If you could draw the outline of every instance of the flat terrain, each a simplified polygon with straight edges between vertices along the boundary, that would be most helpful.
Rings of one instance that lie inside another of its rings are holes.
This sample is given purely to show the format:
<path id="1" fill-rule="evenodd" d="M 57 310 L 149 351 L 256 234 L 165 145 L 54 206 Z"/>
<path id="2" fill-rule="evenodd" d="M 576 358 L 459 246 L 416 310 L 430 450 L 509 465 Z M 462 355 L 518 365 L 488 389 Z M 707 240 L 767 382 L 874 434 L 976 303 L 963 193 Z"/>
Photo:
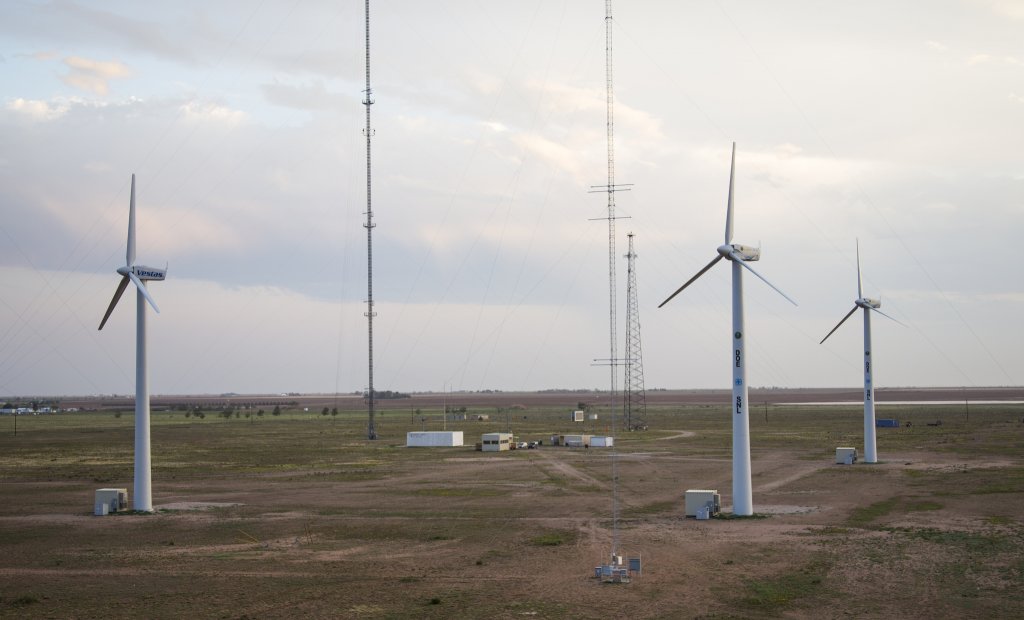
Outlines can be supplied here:
<path id="1" fill-rule="evenodd" d="M 878 413 L 912 425 L 878 430 L 879 465 L 833 465 L 835 446 L 861 446 L 861 407 L 764 404 L 751 412 L 755 518 L 684 519 L 681 494 L 688 488 L 717 488 L 731 506 L 730 417 L 723 405 L 652 397 L 645 431 L 618 434 L 617 450 L 550 447 L 551 433 L 607 431 L 608 419 L 573 425 L 566 413 L 587 398 L 564 394 L 533 401 L 522 395 L 455 401 L 471 415 L 488 414 L 489 421 L 448 420 L 448 430 L 463 430 L 470 445 L 484 432 L 511 429 L 522 440 L 544 439 L 542 448 L 490 455 L 463 448 L 405 448 L 408 430 L 441 430 L 440 403 L 421 397 L 378 415 L 379 441 L 365 440 L 365 414 L 343 404 L 337 416 L 322 416 L 318 407 L 287 409 L 279 417 L 245 410 L 230 418 L 209 409 L 202 420 L 178 410 L 153 414 L 154 513 L 92 517 L 93 491 L 103 486 L 132 487 L 132 415 L 108 411 L 19 417 L 16 436 L 11 416 L 0 417 L 0 617 L 39 618 L 147 617 L 280 618 L 767 618 L 1023 617 L 1024 598 L 1024 405 L 886 405 Z M 613 544 L 625 556 L 641 556 L 644 573 L 629 584 L 603 585 L 593 578 L 593 567 L 606 561 Z"/>

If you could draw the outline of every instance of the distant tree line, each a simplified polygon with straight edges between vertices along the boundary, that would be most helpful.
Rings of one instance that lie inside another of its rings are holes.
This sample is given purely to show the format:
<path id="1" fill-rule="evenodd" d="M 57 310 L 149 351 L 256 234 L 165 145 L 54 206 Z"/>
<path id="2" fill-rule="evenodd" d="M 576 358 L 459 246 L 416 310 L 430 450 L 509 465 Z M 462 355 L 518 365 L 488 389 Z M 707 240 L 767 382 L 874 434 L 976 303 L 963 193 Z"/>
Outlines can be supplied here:
<path id="1" fill-rule="evenodd" d="M 411 397 L 409 394 L 390 390 L 374 390 L 374 397 L 376 400 L 393 399 L 402 399 Z M 369 392 L 364 390 L 363 394 L 364 398 L 369 398 Z"/>

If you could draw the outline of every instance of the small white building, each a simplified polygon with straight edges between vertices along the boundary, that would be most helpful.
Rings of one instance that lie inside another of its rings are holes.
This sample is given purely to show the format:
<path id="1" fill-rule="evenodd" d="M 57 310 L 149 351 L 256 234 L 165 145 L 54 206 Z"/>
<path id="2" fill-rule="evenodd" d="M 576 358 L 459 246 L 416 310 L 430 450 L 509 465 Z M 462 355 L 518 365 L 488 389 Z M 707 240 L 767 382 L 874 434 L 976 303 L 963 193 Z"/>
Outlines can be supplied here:
<path id="1" fill-rule="evenodd" d="M 571 420 L 574 422 L 584 422 L 584 411 L 580 410 L 574 410 L 571 415 Z"/>
<path id="2" fill-rule="evenodd" d="M 485 452 L 490 451 L 505 451 L 511 449 L 512 435 L 511 433 L 496 432 L 498 433 L 486 433 L 482 435 L 481 446 L 481 450 Z"/>
<path id="3" fill-rule="evenodd" d="M 464 445 L 463 431 L 420 431 L 420 432 L 407 432 L 407 447 L 456 447 Z"/>
<path id="4" fill-rule="evenodd" d="M 690 517 L 697 517 L 699 511 L 706 510 L 708 516 L 713 516 L 719 513 L 721 509 L 721 502 L 720 495 L 717 490 L 711 489 L 693 489 L 685 491 L 685 516 Z"/>
<path id="5" fill-rule="evenodd" d="M 858 452 L 855 447 L 837 447 L 835 461 L 836 464 L 844 464 L 851 465 L 857 462 Z"/>
<path id="6" fill-rule="evenodd" d="M 94 514 L 98 516 L 104 516 L 108 514 L 120 511 L 127 510 L 128 501 L 127 488 L 102 488 L 95 491 L 94 506 Z"/>

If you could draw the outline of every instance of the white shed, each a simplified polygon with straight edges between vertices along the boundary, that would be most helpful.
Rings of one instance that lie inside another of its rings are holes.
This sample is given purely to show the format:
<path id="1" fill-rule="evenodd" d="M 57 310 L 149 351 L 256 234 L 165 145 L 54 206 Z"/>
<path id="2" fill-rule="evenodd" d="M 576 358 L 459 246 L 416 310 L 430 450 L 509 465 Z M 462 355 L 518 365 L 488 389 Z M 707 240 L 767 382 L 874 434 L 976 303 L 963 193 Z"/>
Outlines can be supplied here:
<path id="1" fill-rule="evenodd" d="M 482 451 L 505 451 L 511 449 L 512 433 L 496 432 L 498 433 L 486 433 L 482 435 Z"/>
<path id="2" fill-rule="evenodd" d="M 407 447 L 450 447 L 463 446 L 463 431 L 420 431 L 420 432 L 407 432 Z"/>
<path id="3" fill-rule="evenodd" d="M 854 447 L 837 447 L 835 461 L 836 464 L 843 464 L 852 465 L 858 460 L 858 450 Z"/>
<path id="4" fill-rule="evenodd" d="M 718 514 L 721 509 L 721 500 L 718 491 L 713 489 L 691 489 L 685 491 L 685 516 L 690 517 L 698 517 L 698 511 L 705 509 L 709 517 Z"/>
<path id="5" fill-rule="evenodd" d="M 98 516 L 103 516 L 117 511 L 127 510 L 128 501 L 127 488 L 103 488 L 96 490 L 94 498 L 94 514 Z"/>

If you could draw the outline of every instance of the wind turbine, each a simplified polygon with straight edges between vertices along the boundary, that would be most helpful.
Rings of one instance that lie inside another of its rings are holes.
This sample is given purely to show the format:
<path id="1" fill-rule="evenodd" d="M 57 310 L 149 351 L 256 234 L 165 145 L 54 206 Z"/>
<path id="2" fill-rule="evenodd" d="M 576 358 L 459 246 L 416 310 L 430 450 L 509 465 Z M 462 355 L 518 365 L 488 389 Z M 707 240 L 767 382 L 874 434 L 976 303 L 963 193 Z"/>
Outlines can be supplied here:
<path id="1" fill-rule="evenodd" d="M 862 290 L 862 281 L 859 256 L 859 240 L 857 246 L 857 298 L 854 306 L 840 322 L 818 343 L 823 344 L 859 307 L 864 310 L 863 318 L 864 322 L 864 462 L 869 463 L 877 463 L 876 433 L 875 426 L 875 405 L 873 381 L 873 369 L 871 357 L 872 344 L 871 333 L 871 311 L 876 312 L 902 325 L 899 321 L 880 311 L 881 301 L 864 297 Z"/>
<path id="2" fill-rule="evenodd" d="M 98 329 L 102 330 L 130 281 L 135 285 L 137 291 L 136 380 L 134 490 L 133 508 L 138 511 L 152 512 L 150 433 L 150 410 L 146 347 L 146 302 L 159 314 L 159 309 L 147 290 L 145 282 L 153 280 L 165 280 L 167 270 L 135 265 L 136 247 L 135 222 L 135 174 L 132 178 L 126 258 L 126 265 L 116 270 L 123 276 L 105 313 Z"/>
<path id="3" fill-rule="evenodd" d="M 659 307 L 663 306 L 724 258 L 732 262 L 732 325 L 733 341 L 731 360 L 733 377 L 732 386 L 732 402 L 733 500 L 734 514 L 741 516 L 753 515 L 750 452 L 748 396 L 744 339 L 743 287 L 742 281 L 743 269 L 746 269 L 792 303 L 796 303 L 747 264 L 760 259 L 760 249 L 733 243 L 734 179 L 736 146 L 733 142 L 725 234 L 725 243 L 717 248 L 718 255 L 694 276 L 668 297 Z"/>

